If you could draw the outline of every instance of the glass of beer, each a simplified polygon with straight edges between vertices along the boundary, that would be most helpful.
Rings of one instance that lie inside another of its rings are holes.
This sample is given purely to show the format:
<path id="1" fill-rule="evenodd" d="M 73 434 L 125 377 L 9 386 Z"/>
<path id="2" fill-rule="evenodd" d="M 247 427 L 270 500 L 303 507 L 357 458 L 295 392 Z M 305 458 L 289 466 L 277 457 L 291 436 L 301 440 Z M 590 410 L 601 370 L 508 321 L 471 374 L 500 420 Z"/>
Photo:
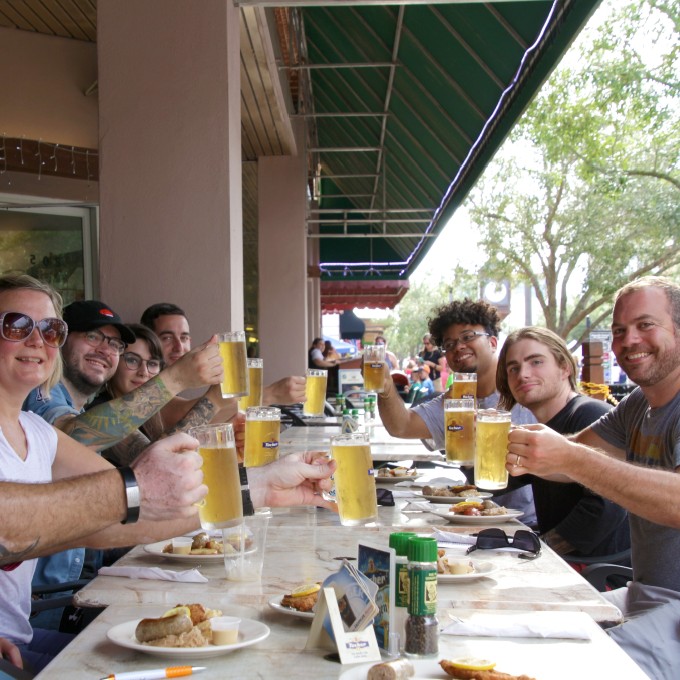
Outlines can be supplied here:
<path id="1" fill-rule="evenodd" d="M 377 520 L 377 505 L 375 481 L 368 433 L 340 434 L 331 438 L 331 456 L 336 462 L 336 470 L 333 476 L 335 489 L 328 497 L 337 502 L 341 524 L 347 526 L 363 525 Z"/>
<path id="2" fill-rule="evenodd" d="M 309 416 L 323 416 L 326 394 L 327 377 L 328 371 L 324 369 L 307 369 L 306 374 L 306 400 L 303 406 L 303 414 Z"/>
<path id="3" fill-rule="evenodd" d="M 492 490 L 503 489 L 507 487 L 508 479 L 508 473 L 505 467 L 511 421 L 511 412 L 492 409 L 484 409 L 477 412 L 475 457 L 474 468 L 475 485 L 481 489 Z"/>
<path id="4" fill-rule="evenodd" d="M 219 342 L 220 354 L 223 362 L 224 378 L 221 387 L 223 398 L 244 396 L 249 394 L 248 373 L 247 368 L 245 331 L 219 333 Z"/>
<path id="5" fill-rule="evenodd" d="M 248 408 L 262 406 L 263 398 L 263 359 L 259 358 L 247 359 L 247 367 L 249 387 L 249 395 L 239 398 L 238 405 L 239 410 L 246 411 Z"/>
<path id="6" fill-rule="evenodd" d="M 474 464 L 475 444 L 475 402 L 473 398 L 467 399 L 445 399 L 445 448 L 447 461 L 456 465 L 470 465 Z"/>
<path id="7" fill-rule="evenodd" d="M 385 345 L 374 345 L 365 347 L 363 355 L 363 365 L 364 389 L 368 392 L 383 393 L 384 387 Z"/>
<path id="8" fill-rule="evenodd" d="M 279 452 L 280 420 L 281 409 L 273 407 L 251 407 L 246 410 L 244 463 L 246 467 L 255 467 L 265 465 L 277 459 Z"/>
<path id="9" fill-rule="evenodd" d="M 208 487 L 208 493 L 199 505 L 199 515 L 202 529 L 217 529 L 239 525 L 242 521 L 243 511 L 236 450 L 233 429 L 230 424 L 220 424 L 218 425 L 206 425 L 189 429 L 188 434 L 199 441 L 199 452 L 203 459 L 202 469 L 205 483 Z"/>
<path id="10" fill-rule="evenodd" d="M 477 373 L 466 373 L 454 372 L 453 375 L 454 382 L 452 383 L 448 397 L 451 399 L 473 399 L 476 407 L 477 383 Z"/>

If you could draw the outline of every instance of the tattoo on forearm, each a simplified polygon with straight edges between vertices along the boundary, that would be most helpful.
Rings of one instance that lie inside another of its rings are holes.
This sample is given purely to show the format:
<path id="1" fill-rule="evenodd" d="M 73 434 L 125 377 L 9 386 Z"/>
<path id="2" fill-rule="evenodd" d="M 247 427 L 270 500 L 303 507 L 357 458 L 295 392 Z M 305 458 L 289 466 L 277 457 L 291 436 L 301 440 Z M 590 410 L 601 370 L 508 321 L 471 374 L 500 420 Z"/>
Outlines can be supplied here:
<path id="1" fill-rule="evenodd" d="M 167 434 L 171 434 L 177 432 L 185 432 L 191 427 L 208 423 L 212 418 L 215 412 L 215 408 L 213 404 L 207 397 L 203 397 L 196 403 L 183 419 L 178 422 Z"/>
<path id="2" fill-rule="evenodd" d="M 28 545 L 25 549 L 18 551 L 11 551 L 4 545 L 0 543 L 0 565 L 10 564 L 14 562 L 18 562 L 22 561 L 36 549 L 39 543 L 39 539 L 36 538 L 34 542 Z"/>
<path id="3" fill-rule="evenodd" d="M 143 424 L 174 397 L 158 375 L 140 387 L 121 397 L 99 405 L 78 416 L 72 421 L 73 427 L 69 435 L 84 445 L 100 450 L 107 448 L 119 442 Z"/>

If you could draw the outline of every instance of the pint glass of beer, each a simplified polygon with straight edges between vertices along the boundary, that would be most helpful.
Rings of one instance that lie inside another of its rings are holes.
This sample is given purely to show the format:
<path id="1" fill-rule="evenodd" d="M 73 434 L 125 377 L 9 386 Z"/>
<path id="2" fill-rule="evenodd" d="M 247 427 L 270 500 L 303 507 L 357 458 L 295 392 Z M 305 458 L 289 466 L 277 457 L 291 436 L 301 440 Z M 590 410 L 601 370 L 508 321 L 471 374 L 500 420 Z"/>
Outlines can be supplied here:
<path id="1" fill-rule="evenodd" d="M 454 372 L 453 377 L 454 381 L 451 386 L 447 396 L 451 399 L 473 399 L 476 407 L 477 381 L 477 373 L 466 373 Z"/>
<path id="2" fill-rule="evenodd" d="M 273 407 L 249 407 L 246 412 L 244 463 L 246 467 L 255 467 L 267 464 L 277 459 L 279 452 L 280 420 L 280 409 Z"/>
<path id="3" fill-rule="evenodd" d="M 485 409 L 477 411 L 475 461 L 474 466 L 475 485 L 479 488 L 489 490 L 505 489 L 508 482 L 508 474 L 505 465 L 511 421 L 511 412 L 492 409 Z"/>
<path id="4" fill-rule="evenodd" d="M 326 393 L 327 377 L 328 371 L 324 369 L 307 369 L 306 374 L 306 400 L 303 406 L 303 414 L 310 416 L 324 416 L 324 409 Z"/>
<path id="5" fill-rule="evenodd" d="M 337 502 L 341 524 L 348 526 L 363 525 L 377 520 L 377 509 L 376 490 L 368 433 L 339 434 L 331 438 L 331 456 L 336 462 L 336 470 L 333 476 L 335 488 L 335 498 Z"/>
<path id="6" fill-rule="evenodd" d="M 470 465 L 474 464 L 475 444 L 475 400 L 471 399 L 445 399 L 445 448 L 447 461 L 456 465 Z"/>
<path id="7" fill-rule="evenodd" d="M 238 399 L 238 406 L 239 410 L 245 411 L 249 408 L 262 406 L 263 398 L 263 359 L 259 358 L 247 359 L 247 367 L 249 387 L 249 394 Z"/>
<path id="8" fill-rule="evenodd" d="M 364 387 L 365 391 L 369 392 L 382 393 L 384 390 L 385 345 L 373 345 L 365 347 L 363 355 L 363 365 Z"/>
<path id="9" fill-rule="evenodd" d="M 246 352 L 245 331 L 235 331 L 218 334 L 220 353 L 223 363 L 224 379 L 221 385 L 222 394 L 223 398 L 246 396 L 249 392 Z"/>
<path id="10" fill-rule="evenodd" d="M 188 433 L 199 441 L 199 452 L 203 459 L 202 469 L 205 483 L 208 487 L 208 493 L 199 506 L 199 514 L 201 525 L 204 529 L 217 529 L 234 526 L 241 523 L 243 515 L 241 489 L 233 430 L 231 424 L 218 424 L 191 428 Z"/>

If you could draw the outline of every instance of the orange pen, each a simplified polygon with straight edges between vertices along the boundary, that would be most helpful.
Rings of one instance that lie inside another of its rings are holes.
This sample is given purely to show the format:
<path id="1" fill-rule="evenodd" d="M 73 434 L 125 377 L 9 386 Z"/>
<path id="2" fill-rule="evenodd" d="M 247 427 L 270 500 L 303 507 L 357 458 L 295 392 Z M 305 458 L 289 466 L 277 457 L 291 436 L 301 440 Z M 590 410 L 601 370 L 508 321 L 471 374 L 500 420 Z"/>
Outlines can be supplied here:
<path id="1" fill-rule="evenodd" d="M 100 680 L 161 680 L 167 678 L 173 678 L 189 676 L 207 669 L 207 667 L 178 666 L 162 669 L 156 669 L 118 673 L 108 675 Z"/>

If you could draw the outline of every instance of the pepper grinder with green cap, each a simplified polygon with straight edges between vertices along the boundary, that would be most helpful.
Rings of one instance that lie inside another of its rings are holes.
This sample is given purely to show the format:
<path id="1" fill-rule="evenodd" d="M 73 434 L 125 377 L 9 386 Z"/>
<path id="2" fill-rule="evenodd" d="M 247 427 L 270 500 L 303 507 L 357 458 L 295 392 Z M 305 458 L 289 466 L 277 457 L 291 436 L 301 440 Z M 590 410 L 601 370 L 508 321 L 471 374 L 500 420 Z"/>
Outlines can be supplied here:
<path id="1" fill-rule="evenodd" d="M 408 617 L 406 621 L 406 631 L 405 652 L 408 657 L 429 657 L 438 654 L 439 623 L 436 616 L 437 602 L 437 539 L 417 536 L 409 539 L 407 546 L 409 587 Z"/>

